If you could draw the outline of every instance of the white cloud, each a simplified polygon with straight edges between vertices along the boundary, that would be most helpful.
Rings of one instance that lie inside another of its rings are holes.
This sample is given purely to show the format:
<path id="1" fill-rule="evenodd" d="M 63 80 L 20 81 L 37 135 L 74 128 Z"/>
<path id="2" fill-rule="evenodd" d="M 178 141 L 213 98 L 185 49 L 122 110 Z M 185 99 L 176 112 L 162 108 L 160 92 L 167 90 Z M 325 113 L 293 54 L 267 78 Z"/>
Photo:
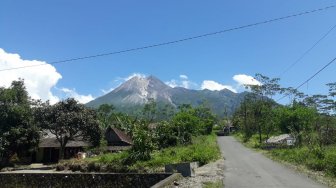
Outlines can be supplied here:
<path id="1" fill-rule="evenodd" d="M 80 102 L 81 103 L 85 104 L 86 103 L 90 101 L 94 100 L 94 98 L 91 94 L 87 95 L 81 95 L 77 93 L 75 89 L 61 88 L 60 90 L 67 96 L 65 97 L 73 98 Z"/>
<path id="2" fill-rule="evenodd" d="M 121 79 L 124 81 L 130 80 L 131 78 L 136 77 L 144 78 L 147 76 L 145 74 L 139 73 L 134 73 L 125 78 L 118 78 Z"/>
<path id="3" fill-rule="evenodd" d="M 214 81 L 210 80 L 205 80 L 202 82 L 201 89 L 217 90 L 221 90 L 226 89 L 231 90 L 231 91 L 236 93 L 237 91 L 232 86 L 228 85 L 224 85 Z"/>
<path id="4" fill-rule="evenodd" d="M 235 75 L 233 76 L 233 80 L 235 80 L 240 86 L 247 85 L 260 85 L 262 84 L 251 76 L 243 74 L 237 74 L 239 75 Z"/>
<path id="5" fill-rule="evenodd" d="M 31 97 L 35 99 L 50 100 L 50 103 L 55 103 L 60 99 L 52 93 L 51 89 L 57 84 L 58 80 L 62 78 L 61 74 L 57 72 L 57 70 L 52 66 L 43 61 L 33 60 L 25 60 L 21 58 L 18 54 L 13 54 L 5 52 L 4 50 L 0 48 L 0 69 L 8 69 L 17 67 L 38 65 L 39 64 L 46 64 L 46 65 L 34 67 L 4 71 L 0 72 L 0 86 L 5 87 L 9 87 L 12 81 L 17 80 L 20 78 L 24 79 L 26 88 Z"/>
<path id="6" fill-rule="evenodd" d="M 27 68 L 16 69 L 5 71 L 0 71 L 0 87 L 9 87 L 14 80 L 18 80 L 20 78 L 24 79 L 24 81 L 28 94 L 34 99 L 40 99 L 43 101 L 49 100 L 50 104 L 54 104 L 63 98 L 63 96 L 76 98 L 80 103 L 85 103 L 95 98 L 90 95 L 81 95 L 77 93 L 74 89 L 72 90 L 66 88 L 58 89 L 56 87 L 57 83 L 63 76 L 57 71 L 55 67 L 43 61 L 33 60 L 25 60 L 21 58 L 19 54 L 13 54 L 5 52 L 4 50 L 0 48 L 0 69 L 7 69 L 19 67 L 31 66 L 38 65 L 42 64 L 42 66 L 31 67 Z M 52 89 L 56 89 L 57 95 L 52 92 Z"/>
<path id="7" fill-rule="evenodd" d="M 188 76 L 181 74 L 183 75 L 178 76 L 182 79 L 186 79 L 184 80 L 188 79 Z"/>
<path id="8" fill-rule="evenodd" d="M 197 84 L 189 80 L 188 76 L 182 74 L 182 75 L 179 76 L 180 79 L 179 80 L 173 79 L 169 81 L 166 81 L 165 84 L 169 85 L 169 86 L 174 88 L 175 87 L 182 87 L 188 89 L 195 89 L 199 86 Z"/>
<path id="9" fill-rule="evenodd" d="M 175 88 L 173 87 L 178 87 L 179 86 L 176 80 L 173 79 L 164 83 L 167 84 L 169 86 Z"/>

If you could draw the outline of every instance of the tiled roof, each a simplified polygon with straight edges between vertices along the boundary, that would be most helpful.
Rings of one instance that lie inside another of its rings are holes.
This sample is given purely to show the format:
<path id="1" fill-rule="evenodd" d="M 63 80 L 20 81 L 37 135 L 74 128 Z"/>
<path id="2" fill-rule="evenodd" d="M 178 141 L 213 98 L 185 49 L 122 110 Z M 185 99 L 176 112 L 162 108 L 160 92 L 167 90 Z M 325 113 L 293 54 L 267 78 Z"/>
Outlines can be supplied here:
<path id="1" fill-rule="evenodd" d="M 49 131 L 47 130 L 43 130 L 45 131 L 41 132 L 41 136 L 39 144 L 39 146 L 37 147 L 42 148 L 50 147 L 53 148 L 59 148 L 60 146 L 60 144 L 58 140 L 57 140 L 55 135 Z M 78 139 L 68 141 L 66 147 L 87 147 L 92 145 L 90 143 L 85 141 L 80 138 L 76 138 Z"/>
<path id="2" fill-rule="evenodd" d="M 42 138 L 39 143 L 39 148 L 45 148 L 49 147 L 54 148 L 60 148 L 60 144 L 58 140 L 55 138 Z M 92 145 L 88 142 L 80 140 L 70 140 L 66 145 L 66 147 L 87 147 Z"/>
<path id="3" fill-rule="evenodd" d="M 133 144 L 132 139 L 124 132 L 116 128 L 111 128 L 116 134 L 120 139 L 122 141 L 127 143 L 131 145 Z"/>

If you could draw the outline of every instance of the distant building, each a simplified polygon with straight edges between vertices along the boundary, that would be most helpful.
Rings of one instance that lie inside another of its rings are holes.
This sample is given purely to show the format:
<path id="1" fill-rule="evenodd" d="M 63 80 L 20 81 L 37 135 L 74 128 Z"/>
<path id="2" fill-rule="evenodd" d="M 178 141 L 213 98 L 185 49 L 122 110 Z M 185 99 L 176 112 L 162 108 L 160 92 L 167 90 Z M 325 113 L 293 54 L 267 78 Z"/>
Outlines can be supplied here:
<path id="1" fill-rule="evenodd" d="M 116 128 L 108 127 L 105 132 L 105 138 L 107 142 L 107 150 L 111 152 L 116 152 L 130 149 L 133 144 L 131 137 L 129 136 L 124 132 Z"/>
<path id="2" fill-rule="evenodd" d="M 59 161 L 60 153 L 60 144 L 55 135 L 48 131 L 45 131 L 41 136 L 37 151 L 32 155 L 32 162 L 45 163 L 54 163 Z M 64 153 L 64 159 L 69 159 L 75 157 L 76 157 L 77 153 L 80 152 L 84 151 L 84 148 L 87 147 L 91 146 L 90 142 L 82 140 L 83 139 L 77 139 L 75 140 L 70 140 L 66 145 Z"/>

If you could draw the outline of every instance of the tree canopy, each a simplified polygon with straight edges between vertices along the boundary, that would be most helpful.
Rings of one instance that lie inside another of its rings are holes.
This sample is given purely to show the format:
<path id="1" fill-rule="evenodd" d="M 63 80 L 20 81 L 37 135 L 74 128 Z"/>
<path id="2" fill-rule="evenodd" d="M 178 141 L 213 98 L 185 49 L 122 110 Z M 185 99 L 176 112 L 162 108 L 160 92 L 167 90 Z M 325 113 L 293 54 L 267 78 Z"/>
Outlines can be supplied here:
<path id="1" fill-rule="evenodd" d="M 10 157 L 16 154 L 20 157 L 25 155 L 30 152 L 38 145 L 39 139 L 39 134 L 38 129 L 35 125 L 34 117 L 33 112 L 34 103 L 29 97 L 25 87 L 23 79 L 18 81 L 13 81 L 9 88 L 0 88 L 0 157 L 2 165 L 8 165 Z"/>
<path id="2" fill-rule="evenodd" d="M 98 145 L 101 138 L 101 131 L 100 131 L 98 118 L 95 110 L 90 109 L 86 107 L 82 104 L 80 104 L 75 100 L 71 98 L 61 101 L 53 105 L 45 104 L 40 108 L 38 114 L 40 119 L 39 124 L 43 130 L 47 130 L 56 136 L 56 138 L 60 144 L 61 148 L 60 155 L 61 160 L 64 156 L 64 150 L 66 145 L 68 141 L 77 139 L 90 140 L 93 145 Z"/>

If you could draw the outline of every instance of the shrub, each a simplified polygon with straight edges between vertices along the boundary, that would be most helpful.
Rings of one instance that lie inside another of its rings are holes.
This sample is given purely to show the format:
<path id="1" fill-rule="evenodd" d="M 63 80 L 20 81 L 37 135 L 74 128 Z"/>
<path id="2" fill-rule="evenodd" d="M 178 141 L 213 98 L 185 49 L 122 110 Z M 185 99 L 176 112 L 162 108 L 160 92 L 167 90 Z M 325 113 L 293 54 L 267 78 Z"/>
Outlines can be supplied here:
<path id="1" fill-rule="evenodd" d="M 90 162 L 89 164 L 88 162 L 87 169 L 89 172 L 100 172 L 101 170 L 101 165 L 95 162 Z"/>
<path id="2" fill-rule="evenodd" d="M 315 170 L 317 171 L 321 171 L 325 170 L 326 164 L 325 165 L 325 160 L 320 159 L 316 158 L 308 158 L 305 163 L 309 169 Z"/>
<path id="3" fill-rule="evenodd" d="M 325 158 L 326 166 L 326 170 L 329 175 L 336 177 L 336 151 L 328 153 L 327 154 Z"/>

